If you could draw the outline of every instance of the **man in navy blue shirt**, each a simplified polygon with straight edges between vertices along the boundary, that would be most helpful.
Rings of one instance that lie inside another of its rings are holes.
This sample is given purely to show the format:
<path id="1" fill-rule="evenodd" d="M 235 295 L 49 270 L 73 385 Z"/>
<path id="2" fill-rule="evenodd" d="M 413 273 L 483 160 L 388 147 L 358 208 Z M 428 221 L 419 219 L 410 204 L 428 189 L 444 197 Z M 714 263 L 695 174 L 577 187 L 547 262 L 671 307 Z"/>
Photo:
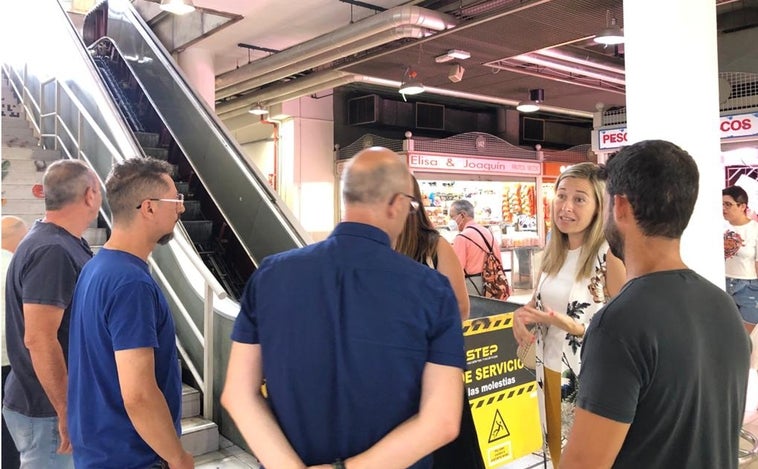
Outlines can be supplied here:
<path id="1" fill-rule="evenodd" d="M 462 369 L 465 365 L 462 333 L 457 302 L 446 277 L 391 249 L 410 211 L 422 209 L 412 195 L 412 181 L 403 161 L 392 151 L 374 146 L 356 155 L 343 174 L 344 218 L 327 240 L 307 247 L 267 257 L 248 282 L 232 335 L 233 342 L 222 401 L 255 455 L 266 468 L 343 467 L 349 469 L 365 467 L 430 469 L 432 451 L 455 438 L 459 429 L 462 401 Z M 260 389 L 264 378 L 269 399 L 264 399 Z"/>
<path id="2" fill-rule="evenodd" d="M 155 468 L 190 469 L 194 467 L 193 457 L 183 449 L 179 438 L 181 413 L 181 379 L 175 342 L 175 327 L 166 299 L 149 272 L 147 258 L 157 244 L 164 244 L 171 239 L 174 227 L 184 209 L 182 196 L 170 176 L 172 167 L 166 162 L 150 158 L 132 158 L 114 166 L 106 182 L 107 198 L 114 219 L 111 237 L 90 263 L 82 271 L 74 293 L 70 329 L 69 427 L 74 450 L 74 461 L 77 469 L 138 469 Z"/>
<path id="3" fill-rule="evenodd" d="M 63 469 L 73 467 L 70 442 L 66 425 L 66 404 L 68 332 L 71 300 L 76 280 L 84 264 L 91 259 L 92 253 L 82 234 L 97 216 L 102 200 L 99 181 L 94 173 L 82 162 L 75 160 L 61 160 L 49 166 L 43 178 L 43 188 L 45 196 L 45 218 L 36 221 L 27 235 L 20 243 L 10 263 L 6 283 L 6 340 L 11 370 L 6 383 L 3 404 L 3 415 L 20 456 L 23 467 L 52 467 Z"/>

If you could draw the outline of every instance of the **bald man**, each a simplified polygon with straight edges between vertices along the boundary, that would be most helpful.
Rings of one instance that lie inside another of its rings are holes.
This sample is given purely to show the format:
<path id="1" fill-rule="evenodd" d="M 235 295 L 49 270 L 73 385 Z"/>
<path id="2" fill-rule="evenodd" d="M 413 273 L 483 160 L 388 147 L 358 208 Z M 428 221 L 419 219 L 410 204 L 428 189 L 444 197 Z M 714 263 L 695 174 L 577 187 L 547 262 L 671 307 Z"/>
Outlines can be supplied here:
<path id="1" fill-rule="evenodd" d="M 391 249 L 403 229 L 408 214 L 421 206 L 413 196 L 412 179 L 401 159 L 389 149 L 373 147 L 356 154 L 343 173 L 344 220 L 324 242 L 266 258 L 248 282 L 232 335 L 233 341 L 222 402 L 254 453 L 266 468 L 315 467 L 320 469 L 373 467 L 428 469 L 432 464 L 430 453 L 457 436 L 463 401 L 462 370 L 465 365 L 460 317 L 456 299 L 447 279 L 437 272 Z M 260 394 L 264 368 L 268 400 Z"/>
<path id="2" fill-rule="evenodd" d="M 3 216 L 0 229 L 2 241 L 0 252 L 0 272 L 2 279 L 0 286 L 0 334 L 2 338 L 1 356 L 2 364 L 2 385 L 4 389 L 7 376 L 10 372 L 10 363 L 7 356 L 5 333 L 5 287 L 7 270 L 12 256 L 21 240 L 27 232 L 28 228 L 23 220 L 14 216 Z M 9 469 L 18 468 L 20 463 L 18 454 L 4 420 L 2 418 L 2 467 Z"/>

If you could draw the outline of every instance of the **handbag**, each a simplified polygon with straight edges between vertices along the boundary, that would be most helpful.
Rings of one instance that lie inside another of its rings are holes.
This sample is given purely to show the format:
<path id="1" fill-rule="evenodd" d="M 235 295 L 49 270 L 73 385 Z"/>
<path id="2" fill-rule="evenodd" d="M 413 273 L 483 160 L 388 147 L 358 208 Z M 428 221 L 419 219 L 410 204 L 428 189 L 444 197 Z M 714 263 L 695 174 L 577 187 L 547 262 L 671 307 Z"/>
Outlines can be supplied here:
<path id="1" fill-rule="evenodd" d="M 536 341 L 533 341 L 527 344 L 519 345 L 517 349 L 517 355 L 519 359 L 525 367 L 534 370 L 536 367 Z"/>

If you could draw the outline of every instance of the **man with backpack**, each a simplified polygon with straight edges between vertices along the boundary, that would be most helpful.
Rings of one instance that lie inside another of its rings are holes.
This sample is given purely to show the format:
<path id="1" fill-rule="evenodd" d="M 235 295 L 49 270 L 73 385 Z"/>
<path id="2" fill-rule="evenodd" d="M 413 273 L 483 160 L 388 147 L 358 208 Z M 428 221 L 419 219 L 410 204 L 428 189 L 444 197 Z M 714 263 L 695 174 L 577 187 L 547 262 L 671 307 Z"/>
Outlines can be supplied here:
<path id="1" fill-rule="evenodd" d="M 457 200 L 452 203 L 449 212 L 449 216 L 457 225 L 459 232 L 453 242 L 453 248 L 464 270 L 467 288 L 470 295 L 484 296 L 497 299 L 504 300 L 510 295 L 510 289 L 503 273 L 501 253 L 492 233 L 488 229 L 474 222 L 474 207 L 468 200 Z"/>

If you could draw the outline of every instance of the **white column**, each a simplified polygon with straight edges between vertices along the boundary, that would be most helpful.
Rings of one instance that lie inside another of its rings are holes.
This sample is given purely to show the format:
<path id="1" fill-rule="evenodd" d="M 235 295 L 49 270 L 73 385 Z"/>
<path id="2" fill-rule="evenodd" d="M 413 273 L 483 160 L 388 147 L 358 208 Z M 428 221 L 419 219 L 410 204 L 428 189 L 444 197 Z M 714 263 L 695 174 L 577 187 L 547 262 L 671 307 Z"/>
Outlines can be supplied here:
<path id="1" fill-rule="evenodd" d="M 724 289 L 724 269 L 722 229 L 721 192 L 724 182 L 724 171 L 720 161 L 716 11 L 713 0 L 629 0 L 624 2 L 624 20 L 628 133 L 633 142 L 650 139 L 662 139 L 671 141 L 689 152 L 697 162 L 700 173 L 699 197 L 692 218 L 683 238 L 682 249 L 684 261 L 693 269 Z"/>
<path id="2" fill-rule="evenodd" d="M 215 109 L 215 73 L 212 53 L 205 49 L 194 47 L 190 47 L 178 55 L 178 63 L 189 81 L 198 94 L 208 105 L 211 109 Z"/>

